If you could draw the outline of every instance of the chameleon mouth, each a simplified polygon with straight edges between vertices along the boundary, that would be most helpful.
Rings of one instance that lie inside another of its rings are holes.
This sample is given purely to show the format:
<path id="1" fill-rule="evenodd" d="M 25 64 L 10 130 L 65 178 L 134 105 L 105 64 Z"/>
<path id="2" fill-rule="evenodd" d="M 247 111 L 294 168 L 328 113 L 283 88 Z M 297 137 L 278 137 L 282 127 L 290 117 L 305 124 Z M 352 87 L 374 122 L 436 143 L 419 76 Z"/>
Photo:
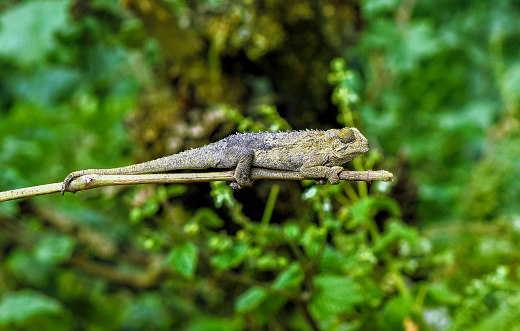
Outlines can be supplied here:
<path id="1" fill-rule="evenodd" d="M 356 158 L 366 153 L 364 152 L 355 152 L 357 153 L 352 153 L 352 157 L 355 158 Z"/>
<path id="2" fill-rule="evenodd" d="M 356 149 L 352 154 L 353 158 L 356 158 L 364 154 L 369 151 L 369 147 L 368 143 L 366 143 L 357 148 Z"/>
<path id="3" fill-rule="evenodd" d="M 354 148 L 354 149 L 355 150 L 350 153 L 353 157 L 357 157 L 362 155 L 369 151 L 369 147 L 368 144 L 365 144 L 358 148 Z M 349 146 L 343 146 L 339 151 L 341 152 L 353 147 Z"/>

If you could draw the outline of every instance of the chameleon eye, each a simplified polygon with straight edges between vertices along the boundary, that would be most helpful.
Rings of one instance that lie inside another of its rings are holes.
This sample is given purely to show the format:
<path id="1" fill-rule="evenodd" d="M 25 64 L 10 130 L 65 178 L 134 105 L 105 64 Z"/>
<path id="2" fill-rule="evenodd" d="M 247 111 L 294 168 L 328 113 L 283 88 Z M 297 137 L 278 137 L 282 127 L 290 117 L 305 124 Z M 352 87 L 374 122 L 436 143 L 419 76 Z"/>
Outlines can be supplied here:
<path id="1" fill-rule="evenodd" d="M 348 128 L 343 128 L 338 135 L 339 140 L 344 144 L 353 142 L 355 140 L 355 136 L 353 131 Z"/>

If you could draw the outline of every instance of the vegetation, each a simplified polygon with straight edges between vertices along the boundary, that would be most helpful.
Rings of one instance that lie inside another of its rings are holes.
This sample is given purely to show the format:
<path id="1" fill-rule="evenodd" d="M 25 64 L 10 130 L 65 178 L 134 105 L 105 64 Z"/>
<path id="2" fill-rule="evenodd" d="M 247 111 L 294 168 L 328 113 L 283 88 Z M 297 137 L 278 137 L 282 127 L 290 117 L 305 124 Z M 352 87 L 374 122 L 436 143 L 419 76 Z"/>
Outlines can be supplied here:
<path id="1" fill-rule="evenodd" d="M 253 187 L 234 192 L 226 183 L 111 187 L 74 194 L 44 196 L 0 203 L 0 330 L 143 330 L 520 330 L 520 170 L 518 158 L 520 151 L 520 8 L 517 1 L 376 0 L 350 1 L 127 0 L 118 2 L 107 0 L 7 0 L 0 7 L 0 191 L 61 181 L 72 170 L 121 166 L 147 160 L 220 139 L 235 131 L 276 130 L 357 126 L 370 141 L 372 151 L 348 165 L 354 170 L 385 169 L 397 175 L 394 183 L 343 182 L 336 186 L 315 186 L 311 181 L 258 181 Z"/>

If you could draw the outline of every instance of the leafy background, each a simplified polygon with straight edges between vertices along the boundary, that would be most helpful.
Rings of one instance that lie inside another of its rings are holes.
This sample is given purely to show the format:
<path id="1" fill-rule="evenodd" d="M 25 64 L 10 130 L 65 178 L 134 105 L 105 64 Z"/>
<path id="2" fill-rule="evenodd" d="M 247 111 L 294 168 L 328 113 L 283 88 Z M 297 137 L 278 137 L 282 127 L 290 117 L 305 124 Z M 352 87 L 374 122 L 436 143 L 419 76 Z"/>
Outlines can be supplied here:
<path id="1" fill-rule="evenodd" d="M 237 131 L 326 128 L 356 125 L 371 142 L 371 151 L 347 166 L 358 170 L 385 169 L 395 173 L 395 183 L 346 183 L 316 187 L 310 182 L 259 181 L 251 188 L 233 192 L 225 183 L 105 188 L 76 194 L 45 196 L 0 204 L 0 328 L 7 330 L 38 329 L 133 330 L 515 330 L 520 329 L 520 162 L 519 108 L 520 94 L 520 5 L 518 1 L 375 0 L 345 1 L 126 0 L 118 2 L 106 0 L 7 0 L 0 3 L 0 191 L 60 181 L 71 171 L 87 168 L 123 166 L 213 142 Z"/>

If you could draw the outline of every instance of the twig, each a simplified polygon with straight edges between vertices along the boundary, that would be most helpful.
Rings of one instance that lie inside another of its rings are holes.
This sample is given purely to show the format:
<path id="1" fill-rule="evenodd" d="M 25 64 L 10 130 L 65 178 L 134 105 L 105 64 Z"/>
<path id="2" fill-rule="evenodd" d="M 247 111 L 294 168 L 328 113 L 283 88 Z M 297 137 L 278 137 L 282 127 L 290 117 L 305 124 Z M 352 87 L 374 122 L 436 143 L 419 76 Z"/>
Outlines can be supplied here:
<path id="1" fill-rule="evenodd" d="M 302 312 L 305 318 L 305 319 L 311 327 L 313 331 L 320 331 L 318 324 L 311 314 L 308 308 L 308 303 L 300 302 L 298 302 L 298 306 Z"/>
<path id="2" fill-rule="evenodd" d="M 139 175 L 86 175 L 73 180 L 68 187 L 69 192 L 75 192 L 104 186 L 121 185 L 150 184 L 183 183 L 220 181 L 234 181 L 234 171 L 226 171 L 222 172 L 194 173 L 141 174 Z M 8 191 L 0 192 L 0 202 L 60 192 L 62 183 L 56 183 L 17 189 Z M 393 179 L 393 174 L 385 170 L 373 171 L 344 171 L 339 174 L 340 180 L 353 181 L 382 181 L 391 182 Z M 256 180 L 265 179 L 288 180 L 304 180 L 310 178 L 305 178 L 297 172 L 291 171 L 282 171 L 257 168 L 251 169 L 251 179 Z"/>

